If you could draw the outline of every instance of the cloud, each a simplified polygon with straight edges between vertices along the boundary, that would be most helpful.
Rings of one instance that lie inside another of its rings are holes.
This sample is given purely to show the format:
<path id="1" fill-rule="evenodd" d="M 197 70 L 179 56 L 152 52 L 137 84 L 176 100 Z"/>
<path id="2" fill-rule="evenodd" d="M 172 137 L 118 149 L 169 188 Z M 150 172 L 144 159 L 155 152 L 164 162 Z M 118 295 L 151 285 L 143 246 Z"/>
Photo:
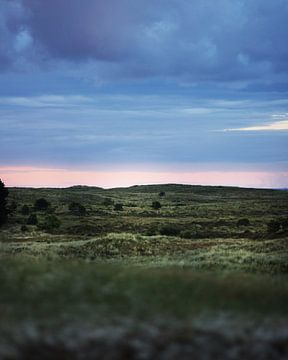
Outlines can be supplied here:
<path id="1" fill-rule="evenodd" d="M 288 129 L 288 120 L 283 120 L 281 121 L 277 121 L 269 124 L 256 126 L 243 127 L 239 128 L 226 129 L 223 131 L 287 131 Z"/>
<path id="2" fill-rule="evenodd" d="M 77 0 L 51 0 L 47 1 L 29 0 L 2 0 L 0 22 L 0 67 L 2 71 L 13 68 L 26 69 L 27 63 L 42 68 L 63 66 L 63 62 L 71 69 L 76 69 L 78 64 L 92 64 L 87 76 L 105 79 L 147 78 L 152 77 L 172 78 L 178 81 L 194 82 L 209 81 L 235 82 L 240 81 L 245 84 L 258 81 L 266 84 L 288 80 L 288 49 L 285 42 L 288 37 L 287 17 L 288 13 L 287 2 L 282 0 L 254 0 L 234 0 L 196 0 L 192 2 L 181 0 L 138 1 L 126 0 L 88 0 L 84 2 Z"/>

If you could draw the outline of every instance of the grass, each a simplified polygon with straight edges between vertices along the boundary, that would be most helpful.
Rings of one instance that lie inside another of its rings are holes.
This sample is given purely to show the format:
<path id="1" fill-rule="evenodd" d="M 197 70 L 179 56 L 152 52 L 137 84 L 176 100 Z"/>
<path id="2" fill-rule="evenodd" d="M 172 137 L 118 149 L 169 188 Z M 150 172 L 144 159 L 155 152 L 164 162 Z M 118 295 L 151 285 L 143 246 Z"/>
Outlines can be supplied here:
<path id="1" fill-rule="evenodd" d="M 242 358 L 261 358 L 259 342 L 265 344 L 265 355 L 274 353 L 275 360 L 288 353 L 285 343 L 288 317 L 288 232 L 284 225 L 274 231 L 269 231 L 268 224 L 271 220 L 279 221 L 288 218 L 288 191 L 174 185 L 156 185 L 107 190 L 79 186 L 66 189 L 10 189 L 9 204 L 17 205 L 0 234 L 0 335 L 9 331 L 8 341 L 2 345 L 0 336 L 0 359 L 3 349 L 13 350 L 6 358 L 41 358 L 51 350 L 51 358 L 72 358 L 78 352 L 77 359 L 85 356 L 90 338 L 109 353 L 111 345 L 120 360 L 127 358 L 126 344 L 145 342 L 147 331 L 137 329 L 142 324 L 149 328 L 151 352 L 147 359 L 158 358 L 159 342 L 164 350 L 170 344 L 177 345 L 179 354 L 190 346 L 195 346 L 191 356 L 201 350 L 201 356 L 212 347 L 214 352 L 211 358 L 220 357 L 231 348 Z M 23 215 L 21 209 L 24 204 L 28 205 L 31 213 L 36 215 L 40 224 L 44 223 L 51 214 L 61 221 L 60 227 L 45 229 L 41 226 L 25 224 L 29 215 Z M 52 204 L 47 211 L 35 211 L 32 204 L 42 196 Z M 78 202 L 86 208 L 86 216 L 80 216 L 69 211 L 70 202 Z M 71 332 L 82 335 L 74 350 L 70 350 Z M 242 334 L 236 342 L 231 343 L 231 335 L 238 331 Z M 113 337 L 117 320 L 120 320 L 117 341 Z M 161 209 L 152 209 L 152 201 L 160 201 Z M 198 320 L 206 329 L 199 331 L 194 326 Z M 123 210 L 117 211 L 113 206 L 118 203 L 123 204 Z M 276 334 L 278 328 L 279 332 L 277 339 L 267 335 L 271 331 Z M 209 327 L 214 322 L 218 324 L 214 333 Z M 247 345 L 254 355 L 244 353 Z M 253 321 L 249 331 L 245 330 L 249 321 Z M 239 219 L 246 219 L 243 225 L 238 225 Z M 235 320 L 224 321 L 223 315 Z M 162 326 L 170 329 L 167 335 Z M 54 338 L 54 333 L 59 333 L 60 338 Z M 102 353 L 98 358 L 105 358 Z"/>
<path id="2" fill-rule="evenodd" d="M 239 312 L 244 316 L 264 314 L 288 316 L 288 282 L 285 276 L 278 277 L 238 273 L 224 273 L 196 272 L 188 268 L 182 268 L 173 266 L 158 268 L 127 266 L 116 264 L 101 264 L 65 261 L 42 261 L 22 259 L 8 259 L 1 261 L 0 276 L 1 288 L 0 301 L 2 309 L 1 315 L 2 321 L 6 318 L 19 319 L 27 317 L 33 319 L 67 316 L 94 314 L 111 317 L 119 315 L 126 317 L 147 318 L 163 317 L 190 318 L 201 313 L 216 311 Z"/>

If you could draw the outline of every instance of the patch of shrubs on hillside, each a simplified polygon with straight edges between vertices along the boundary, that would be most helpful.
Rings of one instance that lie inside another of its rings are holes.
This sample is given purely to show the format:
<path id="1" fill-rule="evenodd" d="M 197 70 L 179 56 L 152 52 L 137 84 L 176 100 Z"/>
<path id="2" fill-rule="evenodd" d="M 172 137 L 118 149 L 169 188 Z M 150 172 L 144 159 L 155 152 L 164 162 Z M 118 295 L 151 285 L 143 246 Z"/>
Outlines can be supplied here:
<path id="1" fill-rule="evenodd" d="M 68 207 L 69 209 L 70 214 L 77 216 L 85 216 L 86 214 L 86 208 L 81 204 L 77 202 L 71 202 Z"/>
<path id="2" fill-rule="evenodd" d="M 249 219 L 245 218 L 242 218 L 238 220 L 237 223 L 237 227 L 246 226 L 250 226 L 250 222 Z"/>
<path id="3" fill-rule="evenodd" d="M 116 203 L 114 206 L 114 210 L 117 211 L 123 211 L 123 204 L 121 203 Z"/>
<path id="4" fill-rule="evenodd" d="M 288 218 L 280 218 L 278 219 L 274 219 L 268 222 L 267 225 L 267 234 L 271 236 L 274 235 L 280 235 L 287 234 L 288 232 Z"/>
<path id="5" fill-rule="evenodd" d="M 169 224 L 165 224 L 161 226 L 160 225 L 159 231 L 160 235 L 173 236 L 178 236 L 180 234 L 181 230 L 181 228 L 176 224 L 171 223 Z"/>
<path id="6" fill-rule="evenodd" d="M 44 198 L 40 198 L 36 200 L 34 204 L 34 210 L 37 211 L 47 211 L 49 208 L 50 207 L 50 203 Z"/>
<path id="7" fill-rule="evenodd" d="M 39 229 L 47 232 L 52 233 L 60 227 L 61 223 L 61 222 L 59 219 L 59 218 L 52 214 L 50 214 L 45 217 L 43 221 L 42 221 L 37 225 Z"/>
<path id="8" fill-rule="evenodd" d="M 37 225 L 38 223 L 38 218 L 36 214 L 31 214 L 27 219 L 26 224 L 29 225 Z"/>

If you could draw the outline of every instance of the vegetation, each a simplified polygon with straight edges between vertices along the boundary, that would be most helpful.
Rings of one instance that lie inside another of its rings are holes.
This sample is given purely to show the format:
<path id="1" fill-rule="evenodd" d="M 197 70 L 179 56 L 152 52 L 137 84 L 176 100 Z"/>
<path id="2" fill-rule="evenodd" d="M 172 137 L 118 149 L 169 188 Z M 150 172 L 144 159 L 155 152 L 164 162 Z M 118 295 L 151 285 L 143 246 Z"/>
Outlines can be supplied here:
<path id="1" fill-rule="evenodd" d="M 71 214 L 79 216 L 84 216 L 86 213 L 86 208 L 82 205 L 81 204 L 76 202 L 73 202 L 69 204 L 69 210 Z"/>
<path id="2" fill-rule="evenodd" d="M 0 227 L 7 222 L 8 216 L 7 201 L 8 193 L 8 189 L 6 188 L 4 183 L 3 183 L 0 178 Z"/>
<path id="3" fill-rule="evenodd" d="M 159 210 L 161 207 L 161 205 L 159 201 L 153 201 L 152 204 L 152 208 L 156 210 Z"/>
<path id="4" fill-rule="evenodd" d="M 9 189 L 8 203 L 16 202 L 17 207 L 0 234 L 0 335 L 10 333 L 0 338 L 0 359 L 2 349 L 15 349 L 28 358 L 43 358 L 43 350 L 49 348 L 53 353 L 50 358 L 89 358 L 88 352 L 100 348 L 108 354 L 114 346 L 119 359 L 128 357 L 126 344 L 143 344 L 143 353 L 152 347 L 147 359 L 167 358 L 168 347 L 184 349 L 195 346 L 191 358 L 201 349 L 200 358 L 213 359 L 224 349 L 234 351 L 235 359 L 269 358 L 268 353 L 276 359 L 287 356 L 288 289 L 288 192 L 284 190 L 266 190 L 175 185 L 154 185 L 108 190 L 80 186 L 66 189 Z M 161 207 L 155 210 L 151 205 L 161 194 Z M 49 206 L 35 206 L 38 199 L 44 199 Z M 1 347 L 1 339 L 11 339 Z M 104 358 L 98 354 L 91 358 Z M 115 328 L 119 337 L 116 341 Z M 184 353 L 178 358 L 186 358 Z"/>
<path id="5" fill-rule="evenodd" d="M 49 208 L 50 204 L 49 203 L 46 199 L 42 198 L 35 200 L 34 209 L 37 211 L 45 211 Z"/>

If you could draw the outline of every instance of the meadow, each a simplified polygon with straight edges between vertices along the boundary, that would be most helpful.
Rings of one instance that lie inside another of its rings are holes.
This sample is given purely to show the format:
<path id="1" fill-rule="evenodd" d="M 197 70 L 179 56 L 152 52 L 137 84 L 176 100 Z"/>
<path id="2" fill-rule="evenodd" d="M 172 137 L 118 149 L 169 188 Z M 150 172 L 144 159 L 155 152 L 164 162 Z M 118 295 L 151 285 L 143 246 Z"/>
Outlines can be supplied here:
<path id="1" fill-rule="evenodd" d="M 9 222 L 0 231 L 0 320 L 0 358 L 33 359 L 173 359 L 178 356 L 182 359 L 194 357 L 201 359 L 283 359 L 288 357 L 288 191 L 180 185 L 169 184 L 110 189 L 80 186 L 62 189 L 9 188 Z"/>

